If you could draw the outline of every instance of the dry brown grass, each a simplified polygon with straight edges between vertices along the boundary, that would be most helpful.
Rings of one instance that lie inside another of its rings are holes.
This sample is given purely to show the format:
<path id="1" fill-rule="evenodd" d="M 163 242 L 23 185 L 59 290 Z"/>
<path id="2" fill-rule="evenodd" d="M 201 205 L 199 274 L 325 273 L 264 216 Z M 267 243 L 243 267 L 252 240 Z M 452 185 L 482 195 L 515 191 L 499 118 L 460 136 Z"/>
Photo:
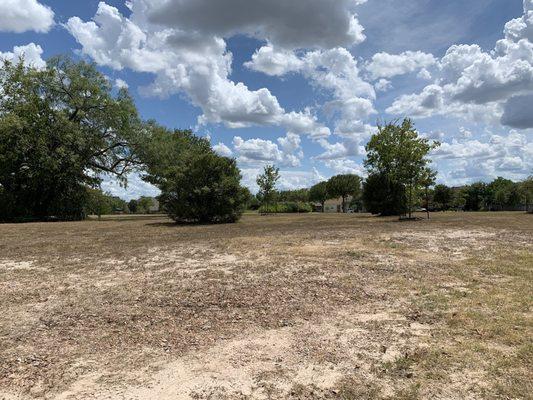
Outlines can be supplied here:
<path id="1" fill-rule="evenodd" d="M 287 215 L 264 217 L 247 214 L 239 224 L 211 226 L 177 226 L 162 217 L 126 218 L 70 223 L 0 225 L 0 398 L 119 399 L 393 399 L 440 398 L 445 399 L 528 398 L 533 391 L 532 358 L 533 216 L 516 213 L 450 213 L 434 215 L 431 221 L 404 222 L 361 215 Z"/>

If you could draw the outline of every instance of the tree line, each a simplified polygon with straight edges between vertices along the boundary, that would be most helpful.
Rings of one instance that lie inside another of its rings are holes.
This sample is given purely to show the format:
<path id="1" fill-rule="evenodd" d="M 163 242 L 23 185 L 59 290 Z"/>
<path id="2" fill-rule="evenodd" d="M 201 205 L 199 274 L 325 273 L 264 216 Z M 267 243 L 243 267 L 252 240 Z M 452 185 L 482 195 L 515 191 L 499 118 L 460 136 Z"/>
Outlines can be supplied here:
<path id="1" fill-rule="evenodd" d="M 286 204 L 299 204 L 298 211 L 311 209 L 304 206 L 308 202 L 318 203 L 325 212 L 325 203 L 331 199 L 342 199 L 342 212 L 363 210 L 373 214 L 385 216 L 398 215 L 412 218 L 414 210 L 441 211 L 453 209 L 471 211 L 499 211 L 523 207 L 527 212 L 533 202 L 533 176 L 519 183 L 499 177 L 489 184 L 479 182 L 455 188 L 441 184 L 435 185 L 436 171 L 431 168 L 428 156 L 430 151 L 438 147 L 440 143 L 421 137 L 416 130 L 411 120 L 407 119 L 400 122 L 392 122 L 378 127 L 378 131 L 370 140 L 366 147 L 367 156 L 364 162 L 368 175 L 366 179 L 353 174 L 337 175 L 308 189 L 276 192 L 275 183 L 279 178 L 279 170 L 272 166 L 267 166 L 257 180 L 260 190 L 253 204 L 265 212 L 287 212 Z"/>
<path id="2" fill-rule="evenodd" d="M 147 196 L 142 196 L 137 199 L 132 199 L 127 202 L 119 197 L 95 188 L 88 188 L 88 197 L 86 207 L 87 214 L 98 216 L 99 218 L 103 215 L 118 214 L 147 214 L 159 211 L 158 202 L 155 198 Z"/>
<path id="3" fill-rule="evenodd" d="M 436 172 L 430 168 L 429 152 L 440 144 L 419 136 L 410 119 L 381 125 L 367 145 L 366 168 L 369 176 L 364 180 L 355 174 L 337 175 L 308 189 L 280 192 L 276 190 L 280 170 L 268 165 L 256 181 L 261 189 L 255 197 L 241 183 L 241 174 L 234 159 L 218 155 L 207 140 L 197 136 L 190 130 L 169 129 L 152 120 L 145 121 L 140 118 L 133 100 L 125 88 L 114 92 L 108 79 L 92 64 L 63 57 L 49 59 L 46 67 L 41 69 L 25 66 L 23 59 L 16 63 L 5 61 L 0 70 L 0 222 L 43 220 L 81 220 L 91 213 L 102 214 L 111 209 L 142 208 L 142 202 L 122 204 L 120 200 L 101 192 L 100 185 L 104 175 L 115 176 L 122 184 L 127 185 L 127 175 L 132 172 L 140 173 L 144 180 L 156 186 L 162 192 L 158 198 L 161 209 L 177 222 L 212 223 L 236 222 L 247 207 L 259 207 L 263 212 L 312 211 L 309 202 L 324 204 L 329 198 L 342 198 L 342 211 L 363 206 L 371 213 L 383 215 L 401 214 L 410 217 L 423 200 L 428 208 L 431 200 L 444 210 L 452 204 L 462 204 L 465 209 L 501 209 L 516 202 L 519 197 L 531 200 L 531 179 L 519 185 L 501 178 L 490 184 L 474 184 L 452 193 L 440 184 L 434 187 Z"/>

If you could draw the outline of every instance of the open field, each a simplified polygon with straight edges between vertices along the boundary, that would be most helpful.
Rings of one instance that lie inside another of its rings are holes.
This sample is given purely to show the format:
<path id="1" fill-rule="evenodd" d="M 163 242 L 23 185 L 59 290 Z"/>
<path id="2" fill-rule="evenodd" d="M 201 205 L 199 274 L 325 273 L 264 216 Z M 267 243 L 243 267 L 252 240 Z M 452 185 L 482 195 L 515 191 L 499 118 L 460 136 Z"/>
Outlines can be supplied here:
<path id="1" fill-rule="evenodd" d="M 176 226 L 161 216 L 72 223 L 0 225 L 0 399 L 418 399 L 527 399 L 533 392 L 533 322 L 532 318 L 533 274 L 533 216 L 519 213 L 436 213 L 430 221 L 404 222 L 361 215 L 339 215 L 245 216 L 239 224 L 211 226 Z"/>

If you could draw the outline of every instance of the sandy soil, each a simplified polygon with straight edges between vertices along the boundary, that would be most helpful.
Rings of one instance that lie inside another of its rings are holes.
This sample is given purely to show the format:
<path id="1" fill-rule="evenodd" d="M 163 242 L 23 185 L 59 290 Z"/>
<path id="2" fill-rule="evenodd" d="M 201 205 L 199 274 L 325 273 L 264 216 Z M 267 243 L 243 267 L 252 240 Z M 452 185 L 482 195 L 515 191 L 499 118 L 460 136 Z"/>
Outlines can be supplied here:
<path id="1" fill-rule="evenodd" d="M 261 217 L 248 214 L 239 224 L 212 226 L 177 226 L 160 217 L 67 223 L 0 225 L 0 399 L 337 399 L 439 398 L 443 399 L 526 398 L 533 380 L 529 355 L 533 354 L 531 300 L 533 260 L 533 216 L 511 213 L 482 214 L 450 213 L 435 215 L 431 221 L 404 222 L 361 215 L 302 215 Z"/>

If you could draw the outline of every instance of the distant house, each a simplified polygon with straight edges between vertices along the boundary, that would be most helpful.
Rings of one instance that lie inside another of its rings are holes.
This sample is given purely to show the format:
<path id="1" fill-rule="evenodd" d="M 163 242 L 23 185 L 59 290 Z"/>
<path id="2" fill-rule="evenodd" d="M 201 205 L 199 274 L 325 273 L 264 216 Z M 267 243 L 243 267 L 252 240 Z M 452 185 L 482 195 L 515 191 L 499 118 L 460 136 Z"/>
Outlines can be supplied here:
<path id="1" fill-rule="evenodd" d="M 149 213 L 158 213 L 160 210 L 160 205 L 158 200 L 154 198 L 152 198 L 152 203 L 148 209 Z"/>
<path id="2" fill-rule="evenodd" d="M 342 213 L 342 197 L 339 197 L 339 198 L 327 200 L 324 205 L 324 212 L 329 213 Z M 314 211 L 318 212 L 322 212 L 322 205 L 318 203 L 314 204 L 313 205 Z M 347 206 L 348 208 L 351 201 L 352 201 L 352 197 L 351 196 L 347 198 Z"/>

